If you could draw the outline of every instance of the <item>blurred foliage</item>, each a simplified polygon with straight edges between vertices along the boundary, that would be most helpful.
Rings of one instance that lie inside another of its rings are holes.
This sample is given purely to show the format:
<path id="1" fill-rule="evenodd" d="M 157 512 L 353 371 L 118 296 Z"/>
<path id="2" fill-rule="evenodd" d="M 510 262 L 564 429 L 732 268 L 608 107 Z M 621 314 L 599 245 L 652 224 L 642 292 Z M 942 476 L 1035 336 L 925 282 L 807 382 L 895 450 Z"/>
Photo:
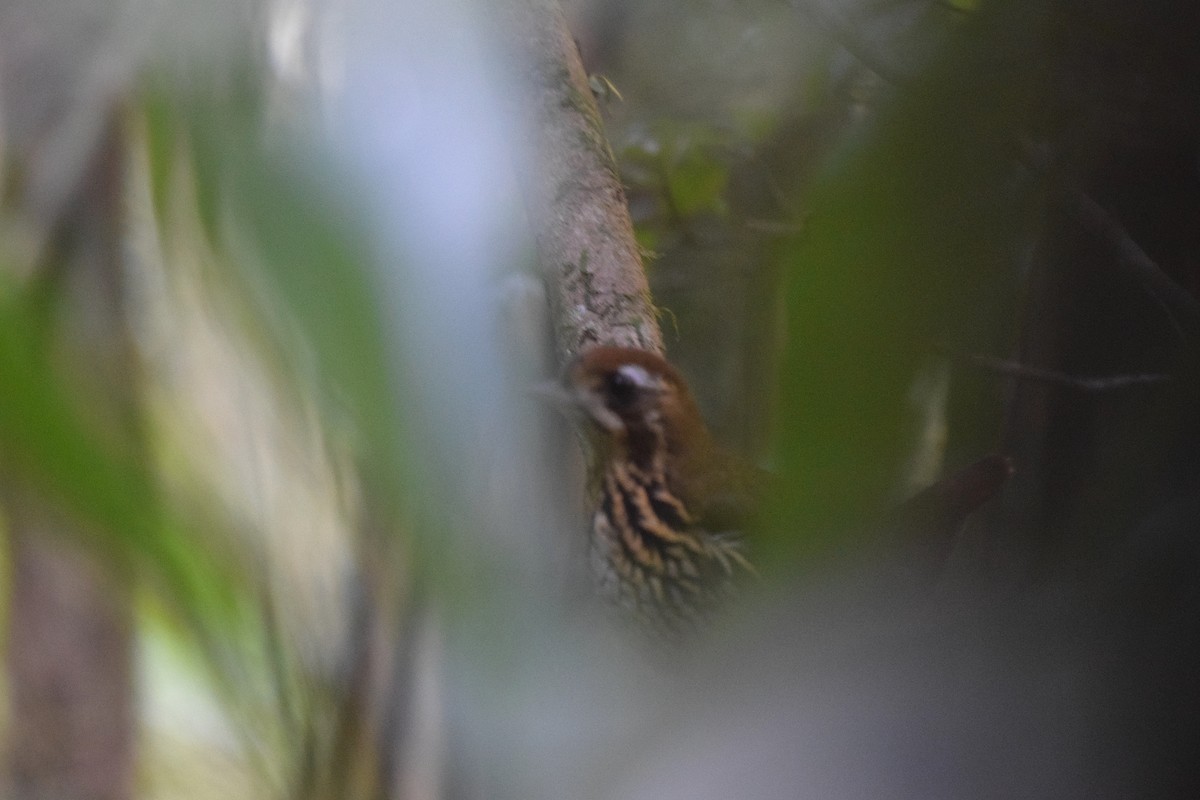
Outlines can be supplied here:
<path id="1" fill-rule="evenodd" d="M 685 225 L 688 218 L 703 212 L 721 214 L 727 209 L 724 198 L 729 177 L 728 136 L 706 124 L 686 124 L 663 120 L 653 124 L 643 137 L 627 141 L 618 154 L 622 170 L 622 178 L 631 193 L 652 192 L 661 199 L 661 208 L 653 215 L 644 215 L 640 220 L 639 232 L 644 233 L 657 221 L 657 227 L 671 229 Z"/>
<path id="2" fill-rule="evenodd" d="M 79 414 L 80 388 L 48 353 L 59 289 L 52 280 L 15 280 L 30 269 L 6 270 L 0 304 L 0 445 L 6 472 L 67 508 L 94 553 L 130 571 L 151 590 L 140 613 L 148 650 L 167 647 L 201 670 L 181 670 L 155 658 L 143 664 L 148 670 L 168 670 L 170 685 L 147 684 L 158 693 L 215 692 L 229 721 L 240 748 L 227 741 L 209 742 L 233 764 L 254 765 L 256 789 L 288 796 L 352 796 L 363 779 L 349 774 L 371 751 L 347 758 L 343 749 L 360 741 L 346 717 L 356 661 L 345 625 L 351 593 L 342 557 L 321 563 L 322 550 L 307 539 L 272 545 L 260 540 L 279 520 L 256 520 L 253 508 L 232 507 L 219 482 L 196 480 L 206 470 L 274 479 L 276 467 L 236 463 L 194 464 L 211 455 L 253 459 L 281 458 L 288 448 L 249 440 L 236 455 L 220 444 L 190 452 L 171 451 L 187 438 L 154 418 L 153 397 L 168 398 L 144 369 L 134 377 L 139 429 L 152 438 L 146 460 L 131 460 Z M 224 336 L 248 353 L 244 360 L 287 387 L 289 407 L 317 398 L 327 439 L 351 451 L 371 501 L 376 531 L 392 533 L 401 503 L 402 431 L 367 233 L 355 222 L 354 201 L 340 190 L 330 157 L 305 148 L 294 127 L 268 120 L 272 82 L 268 70 L 251 58 L 219 67 L 147 70 L 125 113 L 128 147 L 143 147 L 148 170 L 126 175 L 131 182 L 146 177 L 150 209 L 138 206 L 139 186 L 130 187 L 129 253 L 137 253 L 129 271 L 130 327 L 138 327 L 139 302 L 161 303 L 145 283 L 200 281 L 209 302 L 223 302 Z M 334 630 L 322 629 L 305 616 L 319 591 L 309 584 L 316 569 L 334 573 Z M 181 391 L 204 394 L 239 391 L 228 364 L 208 353 L 210 372 Z M 190 266 L 170 262 L 181 249 L 204 254 L 205 276 L 185 275 Z M 238 407 L 243 415 L 281 413 L 257 398 Z M 147 770 L 154 791 L 165 791 L 160 769 Z M 314 489 L 332 497 L 341 488 L 326 479 Z M 203 743 L 175 719 L 182 742 Z M 170 343 L 152 338 L 140 343 L 152 350 Z M 191 463 L 184 466 L 157 461 L 165 455 Z M 291 428 L 285 436 L 315 435 Z M 236 419 L 216 423 L 241 429 Z M 181 213 L 195 215 L 181 226 Z"/>
<path id="3" fill-rule="evenodd" d="M 387 571 L 380 559 L 396 529 L 404 498 L 403 426 L 372 264 L 369 233 L 356 223 L 355 202 L 342 190 L 331 157 L 305 148 L 293 127 L 266 119 L 268 84 L 259 70 L 235 68 L 232 86 L 173 83 L 161 75 L 140 94 L 151 194 L 164 251 L 208 252 L 199 274 L 187 278 L 184 264 L 166 264 L 180 282 L 199 279 L 203 295 L 221 308 L 215 323 L 233 326 L 216 335 L 252 352 L 247 364 L 273 378 L 264 385 L 246 375 L 191 376 L 192 381 L 218 380 L 225 392 L 247 391 L 274 395 L 237 409 L 243 416 L 291 416 L 311 402 L 321 414 L 315 431 L 309 422 L 247 422 L 249 435 L 268 439 L 232 448 L 222 444 L 206 455 L 220 459 L 306 459 L 281 470 L 269 462 L 251 468 L 251 475 L 277 489 L 247 498 L 270 517 L 256 520 L 246 555 L 256 577 L 246 590 L 256 612 L 256 627 L 217 668 L 217 687 L 260 777 L 284 797 L 368 796 L 382 777 L 374 743 L 362 737 L 387 710 L 365 711 L 364 662 L 372 645 L 364 625 L 378 613 L 390 619 L 391 608 L 376 608 L 364 619 L 361 604 L 372 590 L 361 564 Z M 396 571 L 387 598 L 404 594 L 403 577 Z M 324 506 L 341 506 L 341 517 L 327 517 Z M 319 514 L 316 518 L 296 519 L 289 510 Z M 325 463 L 347 453 L 350 464 Z M 317 491 L 319 499 L 288 496 Z M 303 439 L 316 437 L 317 454 Z M 200 226 L 187 219 L 194 210 Z"/>
<path id="4" fill-rule="evenodd" d="M 43 313 L 26 292 L 10 286 L 0 301 L 0 380 L 7 387 L 0 399 L 0 440 L 9 474 L 31 484 L 89 524 L 84 529 L 100 538 L 96 546 L 117 558 L 145 568 L 154 585 L 198 632 L 209 631 L 213 620 L 220 627 L 233 621 L 240 604 L 242 573 L 232 562 L 204 546 L 201 520 L 163 502 L 153 471 L 114 452 L 101 435 L 79 415 L 76 387 L 48 356 Z"/>
<path id="5" fill-rule="evenodd" d="M 752 0 L 739 3 L 597 3 L 594 29 L 580 26 L 585 53 L 620 92 L 605 111 L 642 246 L 655 254 L 649 269 L 674 359 L 686 369 L 718 434 L 775 470 L 783 487 L 772 525 L 754 545 L 756 560 L 789 574 L 829 553 L 860 547 L 860 532 L 907 487 L 917 421 L 938 430 L 921 473 L 993 446 L 1004 410 L 1000 390 L 947 369 L 946 354 L 1007 352 L 1017 336 L 1025 254 L 1041 231 L 1047 188 L 1025 161 L 1024 136 L 1047 128 L 1044 71 L 1051 29 L 1045 9 L 1009 0 L 823 5 Z M 155 591 L 143 614 L 147 663 L 174 682 L 196 684 L 194 646 L 265 785 L 284 796 L 341 796 L 378 789 L 365 777 L 355 670 L 365 662 L 361 606 L 373 601 L 372 570 L 383 572 L 398 606 L 410 580 L 437 583 L 450 614 L 471 603 L 481 607 L 458 671 L 495 692 L 467 692 L 452 713 L 484 715 L 474 705 L 520 706 L 548 685 L 587 680 L 581 662 L 604 674 L 633 671 L 626 662 L 571 653 L 570 631 L 540 630 L 542 615 L 514 613 L 502 585 L 530 578 L 474 539 L 445 532 L 480 522 L 449 476 L 451 492 L 410 504 L 432 481 L 408 451 L 411 429 L 392 321 L 377 284 L 374 239 L 358 197 L 302 125 L 278 124 L 274 77 L 264 59 L 244 55 L 217 69 L 149 69 L 129 102 L 130 147 L 144 149 L 152 231 L 163 249 L 203 252 L 201 284 L 231 324 L 223 345 L 247 353 L 243 369 L 271 376 L 246 391 L 288 398 L 229 403 L 239 414 L 284 417 L 317 409 L 305 426 L 277 420 L 279 439 L 309 439 L 292 449 L 248 443 L 249 460 L 296 461 L 318 474 L 288 487 L 347 496 L 329 550 L 297 537 L 266 546 L 264 530 L 283 523 L 256 518 L 172 460 L 211 458 L 230 483 L 273 471 L 221 462 L 222 448 L 196 453 L 150 425 L 154 463 L 136 463 L 113 451 L 77 410 L 78 388 L 46 358 L 47 286 L 9 280 L 0 290 L 0 445 L 5 469 L 58 500 L 82 521 L 98 552 L 134 566 Z M 531 702 L 519 710 L 543 724 L 513 733 L 491 719 L 495 753 L 518 754 L 541 734 L 546 753 L 577 746 L 629 686 L 614 679 L 578 691 L 589 708 L 560 718 Z M 289 587 L 282 552 L 333 572 L 351 561 L 333 589 L 333 631 L 317 631 Z M 434 559 L 403 535 L 414 505 L 430 512 L 421 539 L 442 548 Z M 545 765 L 512 759 L 494 770 L 529 778 Z M 483 488 L 498 496 L 517 484 L 500 475 Z M 214 368 L 215 391 L 232 393 L 230 374 Z M 183 274 L 166 255 L 145 268 Z M 411 573 L 399 570 L 387 547 L 402 550 Z M 387 664 L 388 679 L 405 680 L 404 664 Z M 502 677 L 488 671 L 487 658 L 505 662 Z M 396 638 L 411 632 L 387 616 Z M 496 699 L 515 685 L 525 694 Z"/>
<path id="6" fill-rule="evenodd" d="M 975 344 L 1011 341 L 1018 246 L 1039 200 L 1039 187 L 1019 169 L 1016 138 L 1038 115 L 1033 62 L 1020 56 L 1039 47 L 1044 22 L 1037 13 L 997 3 L 944 45 L 934 67 L 914 82 L 892 87 L 872 122 L 843 144 L 808 196 L 805 235 L 779 255 L 789 264 L 790 337 L 783 368 L 783 405 L 800 411 L 781 421 L 783 472 L 794 489 L 787 515 L 801 531 L 835 531 L 890 496 L 904 452 L 904 399 L 922 361 L 936 355 L 939 348 L 972 349 Z M 998 419 L 979 418 L 975 425 L 997 425 Z"/>
<path id="7" fill-rule="evenodd" d="M 267 105 L 260 74 L 248 67 L 237 71 L 234 90 L 154 85 L 142 94 L 155 203 L 160 215 L 166 208 L 166 192 L 180 165 L 187 164 L 201 218 L 212 244 L 227 256 L 218 262 L 231 268 L 225 277 L 241 286 L 257 324 L 269 323 L 268 333 L 278 344 L 302 343 L 302 349 L 276 345 L 275 354 L 291 361 L 290 368 L 305 375 L 305 353 L 312 353 L 316 384 L 331 392 L 331 412 L 343 407 L 352 421 L 355 438 L 369 475 L 381 487 L 397 482 L 401 473 L 400 444 L 403 428 L 396 411 L 393 369 L 387 357 L 385 329 L 371 272 L 370 235 L 356 223 L 355 201 L 338 187 L 330 159 L 301 151 L 299 141 L 289 146 L 284 130 L 274 142 L 263 115 Z"/>
<path id="8" fill-rule="evenodd" d="M 694 78 L 693 93 L 709 92 L 710 105 L 700 114 L 683 102 L 641 107 L 644 75 L 624 75 L 618 50 L 601 66 L 622 88 L 626 102 L 609 110 L 641 243 L 657 255 L 650 272 L 660 302 L 666 297 L 681 332 L 671 345 L 677 360 L 692 368 L 708 408 L 756 408 L 744 446 L 756 447 L 775 413 L 776 443 L 769 452 L 788 489 L 780 518 L 788 521 L 763 547 L 778 554 L 823 551 L 895 501 L 913 447 L 914 411 L 905 399 L 924 369 L 947 351 L 992 351 L 1012 342 L 1017 285 L 1016 255 L 1041 204 L 1041 187 L 1019 167 L 1018 137 L 1040 121 L 1036 60 L 1022 57 L 1043 47 L 1047 21 L 1040 10 L 1003 3 L 880 7 L 800 4 L 790 13 L 813 39 L 805 67 L 795 71 L 790 95 L 774 102 L 764 97 L 752 113 L 717 51 Z M 1000 398 L 987 392 L 976 395 L 978 417 L 956 429 L 951 450 L 994 447 Z M 770 15 L 752 4 L 742 11 L 742 36 L 753 37 Z M 735 67 L 752 73 L 759 65 L 783 66 L 779 44 Z M 624 31 L 630 40 L 653 39 L 665 33 L 654 29 Z M 727 370 L 726 359 L 756 365 L 751 373 Z M 786 286 L 786 306 L 770 302 L 780 281 Z M 772 395 L 771 362 L 778 363 L 779 395 Z M 665 55 L 666 72 L 688 59 Z M 717 416 L 718 432 L 729 425 Z"/>

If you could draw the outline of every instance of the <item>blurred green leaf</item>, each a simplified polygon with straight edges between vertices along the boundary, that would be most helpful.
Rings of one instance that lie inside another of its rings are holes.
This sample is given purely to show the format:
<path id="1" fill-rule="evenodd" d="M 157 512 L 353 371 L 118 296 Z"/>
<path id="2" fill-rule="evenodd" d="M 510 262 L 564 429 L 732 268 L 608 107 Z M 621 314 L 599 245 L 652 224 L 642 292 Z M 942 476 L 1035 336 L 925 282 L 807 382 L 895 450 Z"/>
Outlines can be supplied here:
<path id="1" fill-rule="evenodd" d="M 667 174 L 669 191 L 675 208 L 681 215 L 688 216 L 704 211 L 719 212 L 724 208 L 722 197 L 728 181 L 728 167 L 697 148 L 688 151 L 669 166 Z"/>
<path id="2" fill-rule="evenodd" d="M 675 216 L 684 218 L 703 213 L 724 213 L 726 209 L 725 193 L 728 187 L 731 164 L 730 152 L 742 144 L 736 132 L 707 123 L 661 119 L 634 135 L 619 148 L 622 179 L 632 190 L 651 192 L 661 197 L 660 207 Z M 670 219 L 668 223 L 679 223 L 679 219 Z"/>
<path id="3" fill-rule="evenodd" d="M 141 109 L 145 120 L 147 156 L 150 164 L 151 196 L 154 209 L 161 218 L 167 211 L 167 202 L 171 181 L 175 174 L 175 166 L 179 133 L 167 98 L 160 93 L 147 93 Z"/>
<path id="4" fill-rule="evenodd" d="M 43 351 L 37 318 L 24 294 L 7 292 L 0 301 L 0 386 L 0 449 L 11 478 L 28 484 L 88 524 L 82 530 L 96 537 L 91 543 L 125 562 L 139 565 L 174 608 L 184 614 L 190 624 L 229 623 L 234 617 L 241 601 L 241 576 L 230 562 L 205 545 L 206 537 L 198 527 L 161 502 L 155 478 L 143 464 L 131 462 L 102 445 L 100 437 L 76 413 L 76 388 L 57 372 Z"/>
<path id="5" fill-rule="evenodd" d="M 208 236 L 230 269 L 227 275 L 255 309 L 254 320 L 265 325 L 279 352 L 299 374 L 308 366 L 291 345 L 296 331 L 314 357 L 320 383 L 329 397 L 352 417 L 371 477 L 391 483 L 400 471 L 400 421 L 396 412 L 392 369 L 387 357 L 386 334 L 371 262 L 368 231 L 357 223 L 353 202 L 335 189 L 336 182 L 319 170 L 320 154 L 295 152 L 277 140 L 268 145 L 261 117 L 262 101 L 250 88 L 225 93 L 172 92 L 170 86 L 150 89 L 143 103 L 155 132 L 151 139 L 174 136 L 170 149 L 187 154 L 194 168 L 196 197 Z M 151 168 L 166 173 L 171 165 L 156 161 Z M 165 177 L 156 173 L 151 180 L 158 185 Z"/>
<path id="6" fill-rule="evenodd" d="M 777 543 L 781 550 L 820 548 L 891 501 L 904 451 L 905 395 L 917 369 L 939 341 L 969 342 L 1004 335 L 995 328 L 1016 288 L 1013 258 L 1025 218 L 1037 197 L 1015 160 L 1015 136 L 1035 113 L 1032 77 L 1022 53 L 1037 43 L 1038 19 L 981 13 L 953 40 L 928 72 L 909 85 L 892 87 L 893 99 L 837 151 L 807 200 L 806 234 L 778 251 L 790 271 L 788 296 L 790 333 L 782 378 L 781 463 L 788 492 Z"/>
<path id="7" fill-rule="evenodd" d="M 639 247 L 643 253 L 655 253 L 660 247 L 663 238 L 661 232 L 650 228 L 644 225 L 638 225 L 635 229 L 635 236 Z M 652 267 L 652 259 L 646 259 L 648 268 Z"/>
<path id="8" fill-rule="evenodd" d="M 978 10 L 981 4 L 981 0 L 945 0 L 948 6 L 957 11 L 966 12 L 973 12 Z"/>

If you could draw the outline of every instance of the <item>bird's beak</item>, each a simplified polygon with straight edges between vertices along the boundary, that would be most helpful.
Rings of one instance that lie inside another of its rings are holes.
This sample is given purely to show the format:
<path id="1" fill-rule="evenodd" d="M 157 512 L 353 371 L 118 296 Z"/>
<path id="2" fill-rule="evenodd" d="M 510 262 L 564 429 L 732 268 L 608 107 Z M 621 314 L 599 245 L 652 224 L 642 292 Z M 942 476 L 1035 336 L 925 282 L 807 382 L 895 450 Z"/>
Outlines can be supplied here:
<path id="1" fill-rule="evenodd" d="M 567 388 L 557 381 L 546 381 L 533 386 L 530 390 L 533 395 L 543 402 L 577 422 L 582 419 L 590 419 L 602 428 L 612 433 L 617 433 L 624 430 L 624 424 L 619 417 L 604 406 L 603 402 L 595 393 Z"/>

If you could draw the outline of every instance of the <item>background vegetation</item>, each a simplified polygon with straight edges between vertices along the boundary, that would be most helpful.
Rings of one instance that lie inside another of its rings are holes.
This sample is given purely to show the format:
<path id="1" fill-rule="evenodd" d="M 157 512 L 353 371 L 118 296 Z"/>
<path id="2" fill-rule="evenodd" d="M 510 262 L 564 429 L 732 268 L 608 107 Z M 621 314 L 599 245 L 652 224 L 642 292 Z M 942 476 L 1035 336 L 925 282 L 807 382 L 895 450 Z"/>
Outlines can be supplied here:
<path id="1" fill-rule="evenodd" d="M 751 544 L 765 577 L 704 643 L 664 655 L 591 604 L 563 429 L 529 401 L 526 387 L 555 370 L 522 185 L 539 163 L 509 30 L 478 4 L 305 3 L 11 3 L 0 19 L 5 198 L 0 219 L 0 448 L 7 534 L 7 793 L 16 797 L 1195 797 L 1200 493 L 1200 104 L 1200 13 L 1172 3 L 1060 2 L 573 2 L 567 9 L 618 162 L 671 355 L 689 377 L 720 440 L 778 474 L 778 500 Z M 931 586 L 909 580 L 910 552 L 879 519 L 901 498 L 988 451 L 1011 457 L 1014 478 L 953 540 Z"/>

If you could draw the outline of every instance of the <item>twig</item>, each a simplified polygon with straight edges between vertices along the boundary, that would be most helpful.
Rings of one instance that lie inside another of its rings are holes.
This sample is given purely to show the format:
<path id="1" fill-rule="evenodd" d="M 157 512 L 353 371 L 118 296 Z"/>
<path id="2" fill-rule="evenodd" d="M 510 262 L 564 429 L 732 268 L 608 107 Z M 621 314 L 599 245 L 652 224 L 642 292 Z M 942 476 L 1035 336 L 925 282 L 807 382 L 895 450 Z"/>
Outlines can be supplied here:
<path id="1" fill-rule="evenodd" d="M 911 79 L 875 55 L 848 26 L 832 12 L 813 0 L 797 0 L 791 4 L 801 15 L 809 18 L 812 22 L 826 31 L 840 47 L 864 67 L 886 83 L 894 87 L 904 88 L 911 83 Z"/>
<path id="2" fill-rule="evenodd" d="M 1023 140 L 1017 142 L 1017 159 L 1031 174 L 1044 179 L 1052 178 L 1069 200 L 1069 211 L 1082 229 L 1108 245 L 1116 256 L 1117 264 L 1129 272 L 1140 283 L 1163 310 L 1176 334 L 1184 342 L 1189 338 L 1184 325 L 1194 338 L 1200 330 L 1200 303 L 1165 271 L 1138 243 L 1129 233 L 1116 216 L 1081 188 L 1073 178 L 1054 167 L 1047 155 L 1029 141 Z"/>
<path id="3" fill-rule="evenodd" d="M 1184 321 L 1195 335 L 1195 331 L 1200 330 L 1200 304 L 1146 253 L 1114 216 L 1089 195 L 1081 190 L 1071 188 L 1075 201 L 1074 215 L 1084 229 L 1109 245 L 1117 257 L 1118 263 L 1133 273 L 1163 310 L 1180 340 L 1186 341 L 1188 337 L 1184 329 Z"/>
<path id="4" fill-rule="evenodd" d="M 1107 392 L 1140 386 L 1157 385 L 1171 381 L 1171 375 L 1159 373 L 1145 373 L 1123 374 L 1100 377 L 1084 377 L 1028 365 L 1013 361 L 972 353 L 959 353 L 940 348 L 948 357 L 967 362 L 991 371 L 1023 379 L 1046 383 L 1089 393 Z"/>

